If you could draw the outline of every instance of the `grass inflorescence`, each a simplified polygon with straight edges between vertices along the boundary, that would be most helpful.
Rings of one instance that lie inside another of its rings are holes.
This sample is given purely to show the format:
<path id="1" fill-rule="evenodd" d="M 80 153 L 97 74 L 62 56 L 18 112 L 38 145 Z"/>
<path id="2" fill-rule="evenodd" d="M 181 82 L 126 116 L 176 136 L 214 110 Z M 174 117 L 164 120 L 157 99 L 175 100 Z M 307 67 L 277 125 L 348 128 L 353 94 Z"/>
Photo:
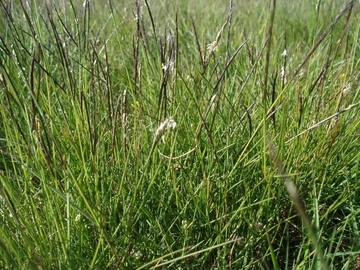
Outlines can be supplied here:
<path id="1" fill-rule="evenodd" d="M 265 1 L 223 1 L 211 3 L 200 1 L 104 1 L 1 1 L 0 72 L 0 269 L 347 269 L 360 269 L 359 202 L 360 181 L 359 142 L 360 12 L 358 1 Z"/>

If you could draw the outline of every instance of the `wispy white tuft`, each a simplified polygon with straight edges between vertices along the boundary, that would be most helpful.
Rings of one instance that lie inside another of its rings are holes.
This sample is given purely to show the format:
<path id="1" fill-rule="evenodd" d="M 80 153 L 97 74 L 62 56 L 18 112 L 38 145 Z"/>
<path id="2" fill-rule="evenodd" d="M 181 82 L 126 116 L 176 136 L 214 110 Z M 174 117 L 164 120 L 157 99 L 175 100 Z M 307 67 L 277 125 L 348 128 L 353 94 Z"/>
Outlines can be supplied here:
<path id="1" fill-rule="evenodd" d="M 281 78 L 284 78 L 285 76 L 285 69 L 286 68 L 282 67 L 281 68 L 280 74 Z"/>
<path id="2" fill-rule="evenodd" d="M 157 129 L 155 133 L 155 140 L 157 140 L 163 135 L 165 131 L 171 129 L 175 129 L 177 125 L 176 121 L 171 117 L 165 119 L 160 125 Z"/>

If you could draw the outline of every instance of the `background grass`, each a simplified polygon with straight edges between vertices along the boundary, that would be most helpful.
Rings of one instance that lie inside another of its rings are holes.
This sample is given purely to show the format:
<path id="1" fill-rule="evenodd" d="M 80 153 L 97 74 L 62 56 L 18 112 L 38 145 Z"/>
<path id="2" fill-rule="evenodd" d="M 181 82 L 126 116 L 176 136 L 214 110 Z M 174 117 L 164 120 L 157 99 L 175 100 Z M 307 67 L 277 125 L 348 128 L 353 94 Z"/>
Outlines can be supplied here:
<path id="1" fill-rule="evenodd" d="M 0 148 L 1 152 L 0 197 L 0 267 L 6 269 L 273 269 L 359 269 L 360 248 L 359 225 L 359 81 L 360 74 L 359 5 L 354 2 L 330 1 L 219 1 L 212 3 L 201 1 L 146 1 L 123 2 L 73 1 L 2 3 L 0 46 Z M 176 128 L 165 132 L 162 138 L 155 137 L 155 132 L 163 121 L 170 117 L 177 122 Z M 289 188 L 293 184 L 298 191 Z"/>

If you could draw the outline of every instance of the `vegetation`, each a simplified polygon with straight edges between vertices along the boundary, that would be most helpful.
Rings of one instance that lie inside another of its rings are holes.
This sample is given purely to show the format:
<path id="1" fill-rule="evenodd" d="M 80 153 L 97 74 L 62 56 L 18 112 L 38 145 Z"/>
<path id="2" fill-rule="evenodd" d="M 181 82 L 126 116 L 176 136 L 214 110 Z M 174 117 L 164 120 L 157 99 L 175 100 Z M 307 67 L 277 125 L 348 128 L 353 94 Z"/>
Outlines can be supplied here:
<path id="1" fill-rule="evenodd" d="M 359 86 L 360 70 L 360 15 L 357 1 L 250 1 L 89 1 L 1 1 L 0 73 L 0 269 L 354 269 L 360 269 L 360 180 Z"/>

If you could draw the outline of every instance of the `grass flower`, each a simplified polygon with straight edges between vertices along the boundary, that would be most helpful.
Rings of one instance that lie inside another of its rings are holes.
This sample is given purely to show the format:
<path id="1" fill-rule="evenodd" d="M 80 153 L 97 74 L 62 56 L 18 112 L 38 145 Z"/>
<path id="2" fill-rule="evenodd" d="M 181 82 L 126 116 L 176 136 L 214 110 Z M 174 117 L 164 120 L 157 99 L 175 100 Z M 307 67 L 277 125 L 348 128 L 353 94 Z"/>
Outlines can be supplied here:
<path id="1" fill-rule="evenodd" d="M 155 132 L 155 139 L 156 141 L 163 135 L 165 131 L 171 129 L 175 129 L 175 128 L 177 124 L 175 120 L 171 117 L 167 118 L 160 124 L 160 125 Z"/>
<path id="2" fill-rule="evenodd" d="M 215 41 L 212 42 L 207 45 L 207 48 L 209 52 L 209 56 L 207 57 L 210 57 L 214 52 L 217 48 L 217 46 L 219 42 L 226 25 L 227 25 L 227 21 L 222 27 L 218 33 L 216 37 Z"/>

